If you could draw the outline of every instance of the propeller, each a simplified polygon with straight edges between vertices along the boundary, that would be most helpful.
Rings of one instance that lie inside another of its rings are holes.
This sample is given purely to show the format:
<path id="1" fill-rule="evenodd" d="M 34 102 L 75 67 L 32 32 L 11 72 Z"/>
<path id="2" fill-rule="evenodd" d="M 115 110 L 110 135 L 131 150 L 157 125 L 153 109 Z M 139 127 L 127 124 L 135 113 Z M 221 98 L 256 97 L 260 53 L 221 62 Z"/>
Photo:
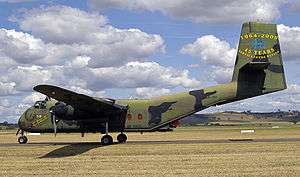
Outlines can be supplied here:
<path id="1" fill-rule="evenodd" d="M 56 118 L 55 114 L 53 110 L 50 110 L 53 127 L 54 131 L 55 138 L 56 137 L 57 131 Z"/>
<path id="2" fill-rule="evenodd" d="M 70 106 L 68 106 L 63 102 L 57 102 L 51 109 L 50 107 L 51 118 L 53 125 L 54 133 L 56 137 L 57 131 L 57 120 L 62 119 L 67 119 L 68 117 L 68 112 L 70 108 Z"/>

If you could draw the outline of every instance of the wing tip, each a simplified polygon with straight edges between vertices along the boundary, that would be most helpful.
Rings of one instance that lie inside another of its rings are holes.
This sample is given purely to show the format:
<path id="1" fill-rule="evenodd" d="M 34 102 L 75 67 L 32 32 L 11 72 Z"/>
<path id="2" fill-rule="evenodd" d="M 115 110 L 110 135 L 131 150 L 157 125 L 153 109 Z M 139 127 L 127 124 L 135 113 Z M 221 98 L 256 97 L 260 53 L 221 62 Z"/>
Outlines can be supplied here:
<path id="1" fill-rule="evenodd" d="M 40 84 L 33 87 L 34 92 L 35 91 L 38 91 L 39 92 L 45 88 L 56 87 L 56 86 L 45 84 Z"/>

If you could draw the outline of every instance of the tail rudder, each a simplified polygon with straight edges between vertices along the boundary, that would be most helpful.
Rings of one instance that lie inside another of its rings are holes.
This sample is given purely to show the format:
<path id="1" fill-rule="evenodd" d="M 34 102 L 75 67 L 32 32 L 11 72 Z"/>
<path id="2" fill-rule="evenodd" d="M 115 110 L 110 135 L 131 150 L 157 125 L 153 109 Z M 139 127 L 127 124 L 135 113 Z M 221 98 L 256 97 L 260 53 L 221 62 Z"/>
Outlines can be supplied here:
<path id="1" fill-rule="evenodd" d="M 232 81 L 237 82 L 238 88 L 237 93 L 239 98 L 245 98 L 264 94 L 286 89 L 286 84 L 281 53 L 277 28 L 275 24 L 258 23 L 255 22 L 243 23 L 236 60 Z"/>

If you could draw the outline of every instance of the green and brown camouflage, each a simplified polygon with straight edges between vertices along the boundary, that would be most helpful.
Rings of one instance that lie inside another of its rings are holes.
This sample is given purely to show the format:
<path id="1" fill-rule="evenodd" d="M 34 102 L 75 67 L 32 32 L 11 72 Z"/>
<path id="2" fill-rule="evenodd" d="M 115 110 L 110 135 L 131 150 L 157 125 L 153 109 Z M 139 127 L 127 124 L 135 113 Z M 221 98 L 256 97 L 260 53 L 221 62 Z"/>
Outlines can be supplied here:
<path id="1" fill-rule="evenodd" d="M 105 133 L 105 123 L 108 123 L 108 132 L 132 132 L 156 131 L 163 127 L 169 126 L 173 122 L 212 106 L 220 105 L 244 99 L 274 92 L 286 89 L 286 84 L 277 29 L 275 24 L 269 24 L 253 22 L 243 23 L 236 59 L 232 80 L 230 83 L 209 87 L 202 89 L 183 92 L 151 99 L 125 99 L 117 100 L 91 97 L 66 90 L 55 86 L 45 85 L 39 85 L 33 88 L 37 91 L 44 94 L 54 99 L 35 103 L 37 104 L 24 112 L 19 121 L 20 129 L 31 132 L 53 132 L 53 123 L 51 116 L 50 109 L 56 106 L 59 102 L 65 102 L 65 107 L 62 107 L 65 111 L 62 117 L 57 116 L 57 132 L 98 132 Z"/>

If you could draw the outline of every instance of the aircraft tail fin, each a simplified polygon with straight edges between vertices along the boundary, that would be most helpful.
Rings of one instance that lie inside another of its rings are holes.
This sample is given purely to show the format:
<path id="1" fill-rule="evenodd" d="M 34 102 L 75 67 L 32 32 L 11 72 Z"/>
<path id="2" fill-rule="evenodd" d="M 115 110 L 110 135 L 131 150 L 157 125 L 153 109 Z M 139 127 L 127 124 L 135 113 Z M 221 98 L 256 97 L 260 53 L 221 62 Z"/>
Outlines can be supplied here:
<path id="1" fill-rule="evenodd" d="M 279 41 L 276 24 L 270 24 L 254 22 L 243 23 L 241 33 L 235 66 L 233 75 L 232 82 L 237 82 L 237 93 L 238 98 L 246 98 L 250 97 L 269 93 L 281 90 L 286 89 L 286 84 L 283 65 Z"/>

